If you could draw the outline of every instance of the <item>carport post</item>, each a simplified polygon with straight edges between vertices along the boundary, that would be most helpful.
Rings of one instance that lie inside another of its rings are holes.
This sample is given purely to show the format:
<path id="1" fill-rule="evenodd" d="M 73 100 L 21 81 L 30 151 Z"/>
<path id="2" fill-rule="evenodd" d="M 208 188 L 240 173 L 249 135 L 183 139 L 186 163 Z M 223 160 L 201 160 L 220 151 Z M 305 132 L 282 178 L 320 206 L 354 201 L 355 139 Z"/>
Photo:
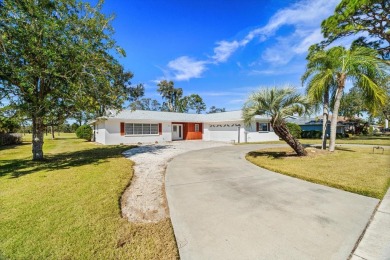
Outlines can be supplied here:
<path id="1" fill-rule="evenodd" d="M 240 126 L 238 126 L 238 143 L 240 143 Z"/>

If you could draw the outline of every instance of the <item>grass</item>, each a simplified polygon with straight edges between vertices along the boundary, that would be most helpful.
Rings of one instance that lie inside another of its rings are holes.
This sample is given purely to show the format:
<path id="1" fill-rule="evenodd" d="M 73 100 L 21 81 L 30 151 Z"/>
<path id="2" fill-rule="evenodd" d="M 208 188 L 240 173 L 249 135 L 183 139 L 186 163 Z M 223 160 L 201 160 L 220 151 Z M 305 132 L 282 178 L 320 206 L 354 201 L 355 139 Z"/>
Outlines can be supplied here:
<path id="1" fill-rule="evenodd" d="M 341 144 L 347 144 L 368 145 L 375 145 L 390 146 L 390 135 L 383 135 L 379 136 L 352 136 L 348 138 L 338 139 L 336 139 L 336 145 Z M 320 144 L 322 143 L 320 139 L 299 139 L 299 141 L 303 144 Z M 283 141 L 270 141 L 268 142 L 258 142 L 248 143 L 251 144 L 257 143 L 262 144 L 285 144 L 285 142 Z M 240 145 L 243 144 L 243 145 L 246 143 L 240 143 Z M 327 143 L 329 146 L 329 139 Z"/>
<path id="2" fill-rule="evenodd" d="M 390 146 L 390 135 L 383 135 L 381 136 L 352 136 L 348 138 L 338 139 L 336 140 L 336 144 L 348 144 L 369 145 L 377 145 Z M 321 140 L 319 139 L 300 139 L 300 142 L 301 140 L 303 144 L 321 144 Z M 329 139 L 328 141 L 328 146 L 329 144 Z"/>
<path id="3" fill-rule="evenodd" d="M 390 150 L 386 149 L 384 154 L 378 153 L 372 154 L 372 147 L 351 147 L 349 148 L 339 148 L 333 153 L 313 148 L 308 148 L 309 156 L 305 157 L 299 157 L 295 155 L 290 148 L 275 148 L 251 152 L 247 154 L 246 159 L 258 166 L 283 174 L 316 183 L 380 199 L 382 199 L 390 185 Z"/>
<path id="4" fill-rule="evenodd" d="M 131 180 L 133 163 L 122 156 L 123 151 L 132 147 L 126 146 L 100 146 L 77 139 L 71 134 L 62 134 L 54 140 L 45 139 L 44 150 L 46 159 L 42 162 L 31 162 L 31 144 L 27 142 L 22 145 L 0 147 L 0 259 L 143 259 L 178 259 L 178 253 L 170 221 L 166 220 L 155 224 L 133 224 L 122 218 L 120 211 L 120 196 Z"/>

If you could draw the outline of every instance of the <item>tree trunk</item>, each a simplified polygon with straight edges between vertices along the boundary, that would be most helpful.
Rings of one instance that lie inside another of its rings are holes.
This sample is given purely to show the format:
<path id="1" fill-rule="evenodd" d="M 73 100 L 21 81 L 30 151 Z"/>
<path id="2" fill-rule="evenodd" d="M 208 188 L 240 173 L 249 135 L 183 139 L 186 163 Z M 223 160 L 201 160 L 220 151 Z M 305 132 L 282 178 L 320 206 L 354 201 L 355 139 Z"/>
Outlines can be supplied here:
<path id="1" fill-rule="evenodd" d="M 284 123 L 280 124 L 272 124 L 272 126 L 276 134 L 282 139 L 296 152 L 298 156 L 305 156 L 308 154 L 307 153 L 302 144 L 295 138 L 291 135 L 287 127 Z"/>
<path id="2" fill-rule="evenodd" d="M 332 116 L 330 132 L 330 141 L 329 150 L 330 152 L 334 152 L 335 148 L 336 137 L 337 127 L 338 115 L 341 99 L 343 92 L 345 80 L 345 76 L 343 73 L 338 80 L 338 87 L 335 99 L 334 107 L 332 112 Z"/>
<path id="3" fill-rule="evenodd" d="M 51 132 L 52 138 L 54 141 L 55 137 L 55 134 L 53 124 L 51 127 Z"/>
<path id="4" fill-rule="evenodd" d="M 37 116 L 34 115 L 32 119 L 32 133 L 33 131 L 32 139 L 32 146 L 33 160 L 43 160 L 43 149 L 42 149 L 44 141 L 43 142 L 44 134 L 44 127 L 43 120 L 41 117 Z"/>
<path id="5" fill-rule="evenodd" d="M 329 114 L 329 91 L 326 91 L 324 94 L 323 112 L 323 119 L 322 136 L 322 149 L 324 150 L 326 149 L 327 139 L 326 133 L 327 127 L 328 118 Z"/>

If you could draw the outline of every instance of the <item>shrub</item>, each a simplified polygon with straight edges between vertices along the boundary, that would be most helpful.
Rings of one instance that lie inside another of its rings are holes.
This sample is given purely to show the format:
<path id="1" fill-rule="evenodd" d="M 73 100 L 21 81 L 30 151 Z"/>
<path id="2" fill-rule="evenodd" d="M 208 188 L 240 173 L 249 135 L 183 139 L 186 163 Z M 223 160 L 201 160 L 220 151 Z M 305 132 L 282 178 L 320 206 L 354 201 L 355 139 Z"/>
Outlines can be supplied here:
<path id="1" fill-rule="evenodd" d="M 0 133 L 0 146 L 5 145 L 21 144 L 22 142 L 22 136 L 21 134 L 9 133 Z"/>
<path id="2" fill-rule="evenodd" d="M 292 135 L 293 137 L 297 138 L 301 138 L 301 133 L 302 131 L 300 126 L 294 123 L 287 123 L 286 125 L 289 131 Z"/>
<path id="3" fill-rule="evenodd" d="M 368 129 L 368 134 L 371 135 L 374 133 L 374 127 L 372 126 L 371 125 Z"/>
<path id="4" fill-rule="evenodd" d="M 83 125 L 79 127 L 78 127 L 76 131 L 76 136 L 81 139 L 84 139 L 88 141 L 92 141 L 91 140 L 93 134 L 92 129 L 89 125 Z"/>
<path id="5" fill-rule="evenodd" d="M 336 137 L 337 139 L 348 138 L 349 136 L 349 134 L 341 133 L 336 133 Z"/>
<path id="6" fill-rule="evenodd" d="M 302 138 L 313 139 L 320 139 L 322 135 L 322 132 L 320 131 L 315 130 L 312 130 L 308 131 L 302 131 L 301 136 Z"/>

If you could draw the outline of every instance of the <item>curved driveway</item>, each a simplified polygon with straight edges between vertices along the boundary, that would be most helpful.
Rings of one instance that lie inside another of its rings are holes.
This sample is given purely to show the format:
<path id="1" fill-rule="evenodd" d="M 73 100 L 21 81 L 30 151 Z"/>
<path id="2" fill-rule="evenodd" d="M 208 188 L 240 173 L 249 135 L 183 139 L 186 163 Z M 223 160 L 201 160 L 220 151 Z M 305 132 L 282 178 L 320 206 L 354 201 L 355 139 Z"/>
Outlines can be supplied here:
<path id="1" fill-rule="evenodd" d="M 378 200 L 311 183 L 272 172 L 253 165 L 245 160 L 245 154 L 250 151 L 277 145 L 245 145 L 214 148 L 186 153 L 175 158 L 168 165 L 166 173 L 166 191 L 171 218 L 181 258 L 182 259 L 331 259 L 347 259 L 373 212 Z"/>

